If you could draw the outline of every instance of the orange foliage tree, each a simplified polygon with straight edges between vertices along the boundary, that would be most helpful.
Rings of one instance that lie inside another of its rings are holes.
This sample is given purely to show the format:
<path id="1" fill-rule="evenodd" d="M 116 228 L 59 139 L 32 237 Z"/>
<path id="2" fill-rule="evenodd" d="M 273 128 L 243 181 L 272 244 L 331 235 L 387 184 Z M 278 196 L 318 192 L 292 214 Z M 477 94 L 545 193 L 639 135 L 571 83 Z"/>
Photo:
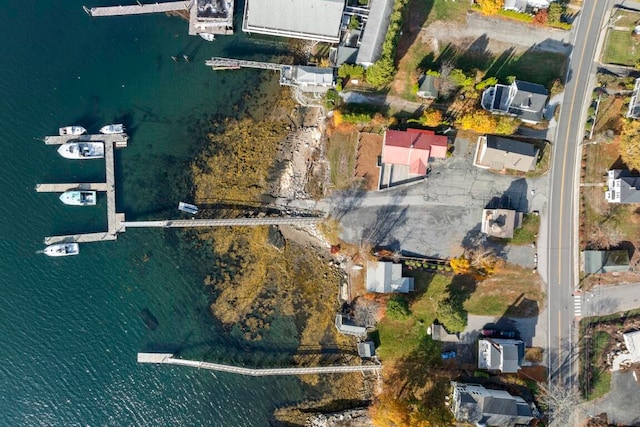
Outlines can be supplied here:
<path id="1" fill-rule="evenodd" d="M 496 15 L 499 11 L 503 9 L 504 5 L 504 0 L 476 0 L 476 4 L 477 4 L 482 14 L 487 15 Z"/>
<path id="2" fill-rule="evenodd" d="M 386 392 L 379 395 L 369 409 L 369 415 L 374 425 L 378 427 L 411 427 L 408 406 L 403 399 L 401 399 L 389 392 Z"/>
<path id="3" fill-rule="evenodd" d="M 432 127 L 436 127 L 441 124 L 443 120 L 443 116 L 441 111 L 433 108 L 428 108 L 430 109 L 425 110 L 421 118 L 420 117 L 420 122 L 423 126 Z"/>
<path id="4" fill-rule="evenodd" d="M 481 110 L 475 110 L 460 117 L 457 121 L 457 125 L 464 130 L 471 130 L 480 133 L 493 133 L 497 127 L 498 121 L 496 117 L 487 111 Z"/>

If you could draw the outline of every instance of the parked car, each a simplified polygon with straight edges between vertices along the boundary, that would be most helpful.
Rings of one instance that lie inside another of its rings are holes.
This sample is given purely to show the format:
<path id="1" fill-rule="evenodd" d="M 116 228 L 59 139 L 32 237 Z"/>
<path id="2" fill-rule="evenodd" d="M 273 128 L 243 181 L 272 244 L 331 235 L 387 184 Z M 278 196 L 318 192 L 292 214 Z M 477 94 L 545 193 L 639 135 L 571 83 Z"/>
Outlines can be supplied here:
<path id="1" fill-rule="evenodd" d="M 499 332 L 497 329 L 482 329 L 481 333 L 483 336 L 490 337 L 494 337 L 498 336 Z"/>
<path id="2" fill-rule="evenodd" d="M 442 352 L 441 354 L 441 358 L 444 359 L 450 359 L 458 357 L 456 351 L 452 350 L 450 351 Z"/>
<path id="3" fill-rule="evenodd" d="M 503 338 L 515 338 L 517 334 L 517 332 L 516 331 L 499 331 L 499 336 Z"/>
<path id="4" fill-rule="evenodd" d="M 518 335 L 516 331 L 509 331 L 494 329 L 483 329 L 481 332 L 482 335 L 486 337 L 491 337 L 510 338 L 514 338 Z"/>

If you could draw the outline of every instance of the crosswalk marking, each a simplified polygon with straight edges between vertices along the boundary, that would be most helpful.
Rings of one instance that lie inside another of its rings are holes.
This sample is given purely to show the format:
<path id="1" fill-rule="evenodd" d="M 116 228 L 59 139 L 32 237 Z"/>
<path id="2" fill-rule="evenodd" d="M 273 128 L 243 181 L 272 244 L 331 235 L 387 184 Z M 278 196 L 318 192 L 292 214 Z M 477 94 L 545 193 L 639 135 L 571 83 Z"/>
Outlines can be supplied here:
<path id="1" fill-rule="evenodd" d="M 581 296 L 579 295 L 574 295 L 573 300 L 574 298 L 574 314 L 576 317 L 580 317 L 581 315 Z"/>

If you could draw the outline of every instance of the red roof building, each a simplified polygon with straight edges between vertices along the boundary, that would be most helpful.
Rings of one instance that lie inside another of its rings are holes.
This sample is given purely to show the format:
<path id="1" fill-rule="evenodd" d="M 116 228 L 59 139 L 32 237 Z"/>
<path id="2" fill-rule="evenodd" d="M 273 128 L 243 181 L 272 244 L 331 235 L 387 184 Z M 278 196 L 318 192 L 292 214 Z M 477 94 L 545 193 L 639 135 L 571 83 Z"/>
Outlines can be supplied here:
<path id="1" fill-rule="evenodd" d="M 387 130 L 384 137 L 382 153 L 382 162 L 385 163 L 409 166 L 409 174 L 422 175 L 426 174 L 428 163 L 430 158 L 446 158 L 447 148 L 447 136 L 437 135 L 431 130 L 408 129 L 405 131 L 391 130 Z"/>

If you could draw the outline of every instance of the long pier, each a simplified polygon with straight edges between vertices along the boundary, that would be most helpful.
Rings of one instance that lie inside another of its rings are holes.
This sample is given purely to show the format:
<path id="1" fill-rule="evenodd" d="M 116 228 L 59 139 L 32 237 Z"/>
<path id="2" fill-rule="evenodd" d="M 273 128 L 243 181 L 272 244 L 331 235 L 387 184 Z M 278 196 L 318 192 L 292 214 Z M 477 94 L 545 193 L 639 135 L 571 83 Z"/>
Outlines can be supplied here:
<path id="1" fill-rule="evenodd" d="M 262 62 L 220 57 L 213 57 L 205 62 L 206 65 L 211 67 L 215 70 L 237 69 L 244 68 L 267 69 L 277 71 L 281 71 L 287 65 L 277 64 L 279 63 Z"/>
<path id="2" fill-rule="evenodd" d="M 323 221 L 325 218 L 317 217 L 266 217 L 262 218 L 243 218 L 221 219 L 202 219 L 180 220 L 141 221 L 125 221 L 120 224 L 125 228 L 144 228 L 148 227 L 169 228 L 208 227 L 237 226 L 283 225 L 299 225 L 314 224 Z"/>
<path id="3" fill-rule="evenodd" d="M 132 15 L 169 12 L 182 11 L 188 11 L 192 2 L 186 1 L 174 1 L 172 2 L 159 2 L 147 4 L 138 3 L 134 5 L 122 5 L 102 7 L 95 7 L 89 8 L 82 6 L 86 13 L 93 17 L 115 16 L 126 15 Z"/>
<path id="4" fill-rule="evenodd" d="M 382 369 L 382 365 L 349 365 L 318 367 L 290 368 L 255 369 L 207 362 L 178 359 L 174 358 L 173 354 L 165 353 L 138 353 L 137 358 L 138 363 L 144 363 L 167 364 L 185 366 L 197 368 L 257 377 L 267 376 L 296 375 L 329 374 L 359 372 L 377 372 Z"/>
<path id="5" fill-rule="evenodd" d="M 54 184 L 38 184 L 35 190 L 39 192 L 61 192 L 71 189 L 87 189 L 106 192 L 107 198 L 107 231 L 103 232 L 69 235 L 49 236 L 44 239 L 44 243 L 48 245 L 63 242 L 76 242 L 81 243 L 116 240 L 118 233 L 125 231 L 121 224 L 125 218 L 124 213 L 116 213 L 115 169 L 114 147 L 127 147 L 129 138 L 127 134 L 116 134 L 71 135 L 57 136 L 46 136 L 43 141 L 48 145 L 58 145 L 70 142 L 103 142 L 105 151 L 104 155 L 106 183 Z"/>

